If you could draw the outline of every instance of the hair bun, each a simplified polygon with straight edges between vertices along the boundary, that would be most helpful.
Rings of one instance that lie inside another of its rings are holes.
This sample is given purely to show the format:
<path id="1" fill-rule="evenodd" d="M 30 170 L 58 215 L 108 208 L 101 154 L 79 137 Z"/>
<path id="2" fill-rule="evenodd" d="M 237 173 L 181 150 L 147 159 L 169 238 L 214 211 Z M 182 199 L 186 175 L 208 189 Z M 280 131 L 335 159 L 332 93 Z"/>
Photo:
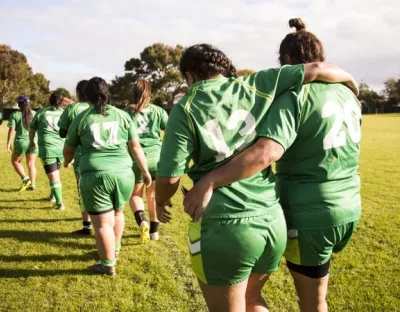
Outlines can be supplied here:
<path id="1" fill-rule="evenodd" d="M 306 25 L 305 24 L 302 20 L 301 18 L 294 18 L 289 20 L 289 27 L 294 28 L 292 27 L 296 28 L 297 33 L 298 32 L 306 29 Z"/>

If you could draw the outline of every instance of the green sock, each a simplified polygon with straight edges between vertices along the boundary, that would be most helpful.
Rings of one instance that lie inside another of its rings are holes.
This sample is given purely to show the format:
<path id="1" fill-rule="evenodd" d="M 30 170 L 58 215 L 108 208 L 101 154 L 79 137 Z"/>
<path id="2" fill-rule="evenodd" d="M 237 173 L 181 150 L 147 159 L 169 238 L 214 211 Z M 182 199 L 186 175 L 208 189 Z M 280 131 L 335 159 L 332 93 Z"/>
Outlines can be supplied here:
<path id="1" fill-rule="evenodd" d="M 121 247 L 121 241 L 117 242 L 116 242 L 115 246 L 115 250 L 118 251 L 120 251 Z"/>
<path id="2" fill-rule="evenodd" d="M 62 204 L 62 186 L 60 181 L 54 181 L 52 182 L 51 183 L 51 187 L 52 193 L 54 196 L 56 200 L 56 204 L 58 205 Z"/>
<path id="3" fill-rule="evenodd" d="M 21 177 L 21 178 L 23 182 L 30 179 L 29 178 L 28 176 L 27 176 L 23 176 L 25 177 Z"/>
<path id="4" fill-rule="evenodd" d="M 99 263 L 103 266 L 115 266 L 116 262 L 116 259 L 114 258 L 110 260 L 104 260 L 100 259 Z"/>

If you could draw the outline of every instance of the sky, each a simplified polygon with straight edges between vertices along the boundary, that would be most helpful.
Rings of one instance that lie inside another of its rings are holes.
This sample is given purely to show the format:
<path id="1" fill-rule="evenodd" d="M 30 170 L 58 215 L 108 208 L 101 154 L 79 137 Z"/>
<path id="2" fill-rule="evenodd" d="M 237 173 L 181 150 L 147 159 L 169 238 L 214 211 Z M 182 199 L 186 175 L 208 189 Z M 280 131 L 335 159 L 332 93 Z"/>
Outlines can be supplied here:
<path id="1" fill-rule="evenodd" d="M 41 72 L 49 79 L 51 89 L 63 86 L 73 93 L 78 80 L 99 76 L 109 81 L 117 75 L 122 75 L 125 61 L 133 57 L 137 57 L 144 48 L 158 41 L 173 46 L 178 44 L 188 46 L 198 43 L 211 43 L 226 53 L 233 61 L 237 68 L 257 70 L 280 66 L 277 61 L 279 45 L 284 36 L 292 30 L 288 26 L 288 19 L 296 17 L 303 18 L 308 30 L 317 35 L 324 45 L 326 53 L 326 61 L 340 66 L 352 73 L 358 82 L 363 80 L 378 92 L 383 88 L 383 82 L 389 78 L 400 76 L 400 0 L 205 0 L 15 0 L 0 0 L 0 43 L 7 44 L 26 55 L 34 72 Z"/>

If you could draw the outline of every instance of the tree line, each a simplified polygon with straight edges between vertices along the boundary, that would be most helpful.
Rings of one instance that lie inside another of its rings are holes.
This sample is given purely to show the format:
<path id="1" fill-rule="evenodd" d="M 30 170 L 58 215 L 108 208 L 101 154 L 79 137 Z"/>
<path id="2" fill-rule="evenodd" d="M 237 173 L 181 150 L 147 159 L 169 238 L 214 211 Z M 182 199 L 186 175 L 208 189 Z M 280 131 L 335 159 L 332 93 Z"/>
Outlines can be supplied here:
<path id="1" fill-rule="evenodd" d="M 131 103 L 131 87 L 138 78 L 144 78 L 150 82 L 152 89 L 152 100 L 154 104 L 165 107 L 169 112 L 180 96 L 186 92 L 187 88 L 179 70 L 179 61 L 184 51 L 184 47 L 180 45 L 171 46 L 161 43 L 156 43 L 145 48 L 139 55 L 126 61 L 124 65 L 124 74 L 113 79 L 110 84 L 113 102 L 120 105 Z M 38 108 L 46 105 L 50 93 L 49 82 L 42 73 L 34 73 L 28 63 L 25 55 L 19 51 L 13 50 L 10 46 L 0 44 L 0 105 L 10 102 L 15 103 L 17 96 L 23 94 L 30 96 L 33 108 Z M 392 105 L 400 103 L 400 79 L 391 78 L 384 82 L 384 89 L 379 94 L 368 86 L 363 80 L 360 84 L 360 93 L 359 98 L 363 105 L 372 105 L 377 102 Z M 254 71 L 247 69 L 238 70 L 238 76 L 247 76 Z M 71 97 L 68 91 L 64 88 L 57 88 L 66 96 Z"/>

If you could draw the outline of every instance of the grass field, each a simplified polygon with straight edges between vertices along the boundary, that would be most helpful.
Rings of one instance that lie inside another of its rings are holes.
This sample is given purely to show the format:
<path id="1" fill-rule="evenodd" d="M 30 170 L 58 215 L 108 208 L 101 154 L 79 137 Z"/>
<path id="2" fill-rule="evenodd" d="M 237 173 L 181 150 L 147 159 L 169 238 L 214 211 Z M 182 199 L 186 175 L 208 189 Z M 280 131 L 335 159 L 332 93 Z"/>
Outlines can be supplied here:
<path id="1" fill-rule="evenodd" d="M 121 256 L 117 268 L 117 277 L 94 276 L 87 268 L 96 260 L 96 251 L 93 238 L 79 238 L 71 236 L 70 232 L 80 227 L 79 210 L 77 206 L 76 187 L 72 170 L 62 170 L 63 194 L 67 210 L 55 211 L 44 199 L 49 195 L 47 179 L 38 160 L 38 183 L 37 192 L 16 193 L 21 181 L 13 170 L 6 149 L 6 128 L 4 123 L 0 128 L 0 311 L 205 311 L 205 304 L 190 268 L 188 254 L 186 248 L 188 219 L 182 211 L 180 194 L 174 198 L 173 223 L 162 227 L 160 241 L 141 246 L 138 241 L 138 232 L 131 213 L 126 209 L 127 223 Z M 364 116 L 361 167 L 363 206 L 363 215 L 353 239 L 345 251 L 335 257 L 332 265 L 328 303 L 331 311 L 400 311 L 400 209 L 400 115 L 382 115 L 377 116 Z M 297 311 L 294 289 L 286 269 L 283 265 L 277 274 L 273 275 L 263 291 L 272 311 Z"/>

